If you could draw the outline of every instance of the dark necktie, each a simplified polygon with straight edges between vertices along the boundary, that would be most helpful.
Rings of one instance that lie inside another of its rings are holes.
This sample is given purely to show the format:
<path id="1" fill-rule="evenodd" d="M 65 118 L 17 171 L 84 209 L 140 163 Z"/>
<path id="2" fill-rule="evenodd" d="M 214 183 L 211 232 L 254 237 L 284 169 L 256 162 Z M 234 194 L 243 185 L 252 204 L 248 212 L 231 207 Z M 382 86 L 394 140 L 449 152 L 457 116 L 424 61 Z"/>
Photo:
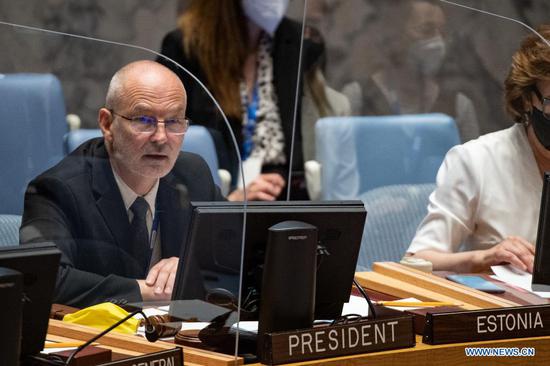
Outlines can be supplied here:
<path id="1" fill-rule="evenodd" d="M 146 220 L 148 205 L 144 198 L 140 196 L 138 196 L 130 208 L 134 216 L 130 225 L 130 238 L 132 246 L 132 253 L 138 264 L 141 270 L 140 274 L 140 278 L 145 278 L 150 263 L 151 253 L 149 242 L 149 238 Z"/>

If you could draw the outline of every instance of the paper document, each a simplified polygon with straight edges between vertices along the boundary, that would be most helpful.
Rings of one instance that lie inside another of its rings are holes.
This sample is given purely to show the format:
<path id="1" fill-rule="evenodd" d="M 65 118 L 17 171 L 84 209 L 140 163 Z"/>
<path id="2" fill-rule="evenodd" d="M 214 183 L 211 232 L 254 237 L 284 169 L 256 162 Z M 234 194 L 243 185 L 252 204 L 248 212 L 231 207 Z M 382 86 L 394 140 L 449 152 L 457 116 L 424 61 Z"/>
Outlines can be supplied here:
<path id="1" fill-rule="evenodd" d="M 258 177 L 261 173 L 263 163 L 263 159 L 259 157 L 252 157 L 252 156 L 243 162 L 243 168 L 244 172 L 245 184 L 248 185 Z M 238 188 L 243 188 L 243 184 L 242 177 L 239 170 L 239 177 L 237 182 Z"/>
<path id="2" fill-rule="evenodd" d="M 356 314 L 360 315 L 364 317 L 368 316 L 369 310 L 367 301 L 362 297 L 351 295 L 348 303 L 344 303 L 342 311 L 342 315 L 351 314 Z"/>
<path id="3" fill-rule="evenodd" d="M 530 273 L 523 271 L 511 265 L 501 265 L 497 266 L 492 266 L 491 268 L 495 275 L 490 277 L 499 280 L 505 283 L 524 289 L 537 295 L 544 298 L 550 298 L 550 292 L 536 292 L 531 290 L 532 276 Z"/>
<path id="4" fill-rule="evenodd" d="M 368 316 L 368 304 L 364 298 L 352 295 L 350 297 L 349 302 L 344 304 L 342 311 L 342 315 L 351 314 L 356 314 L 360 315 L 364 317 Z M 256 333 L 258 328 L 258 321 L 241 321 L 239 326 L 240 330 Z M 315 320 L 315 323 L 331 323 L 332 319 L 330 320 Z M 236 323 L 231 327 L 236 330 Z"/>
<path id="5" fill-rule="evenodd" d="M 44 348 L 41 352 L 41 353 L 46 354 L 65 351 L 70 350 L 74 350 L 78 347 L 74 346 L 76 347 L 66 347 Z M 46 340 L 46 341 L 45 343 L 56 343 Z"/>
<path id="6" fill-rule="evenodd" d="M 258 321 L 239 321 L 241 322 L 232 325 L 231 328 L 236 331 L 238 324 L 239 331 L 243 331 L 247 332 L 256 333 L 258 332 Z"/>
<path id="7" fill-rule="evenodd" d="M 407 306 L 408 307 L 391 306 L 387 306 L 385 307 L 400 311 L 407 311 L 419 309 L 424 309 L 427 307 L 421 306 L 417 307 L 413 307 Z M 419 300 L 413 297 L 409 297 L 411 298 L 406 298 L 393 301 L 396 302 L 417 302 L 421 303 L 421 300 Z"/>

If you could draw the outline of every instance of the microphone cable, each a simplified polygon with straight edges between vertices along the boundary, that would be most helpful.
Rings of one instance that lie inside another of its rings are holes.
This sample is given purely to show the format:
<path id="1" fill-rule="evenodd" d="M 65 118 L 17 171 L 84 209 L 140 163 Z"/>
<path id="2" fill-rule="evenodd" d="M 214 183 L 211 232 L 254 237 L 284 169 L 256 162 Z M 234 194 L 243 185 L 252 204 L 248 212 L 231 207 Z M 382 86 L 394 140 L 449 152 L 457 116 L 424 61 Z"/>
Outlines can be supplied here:
<path id="1" fill-rule="evenodd" d="M 136 310 L 128 315 L 122 319 L 118 321 L 77 348 L 67 359 L 64 366 L 68 366 L 76 355 L 85 348 L 121 324 L 134 316 L 138 314 L 142 315 L 145 321 L 145 331 L 146 339 L 151 342 L 155 342 L 159 337 L 156 327 L 152 324 L 148 318 L 142 310 Z"/>
<path id="2" fill-rule="evenodd" d="M 372 319 L 376 319 L 376 312 L 374 307 L 368 295 L 362 287 L 357 281 L 354 277 L 353 282 L 354 284 L 358 290 L 365 299 L 367 302 L 369 309 L 369 313 L 373 314 L 372 315 Z"/>

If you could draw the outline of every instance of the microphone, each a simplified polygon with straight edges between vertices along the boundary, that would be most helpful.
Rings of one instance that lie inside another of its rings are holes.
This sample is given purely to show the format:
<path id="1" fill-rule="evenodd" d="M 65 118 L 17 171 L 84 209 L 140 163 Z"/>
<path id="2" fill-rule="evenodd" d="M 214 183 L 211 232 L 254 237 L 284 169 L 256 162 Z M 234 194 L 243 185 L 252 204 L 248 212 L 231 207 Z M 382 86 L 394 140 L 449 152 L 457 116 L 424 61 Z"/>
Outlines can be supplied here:
<path id="1" fill-rule="evenodd" d="M 146 339 L 150 342 L 156 342 L 159 338 L 160 337 L 159 332 L 157 326 L 153 325 L 148 318 L 145 318 L 145 323 L 146 321 L 145 328 L 145 333 Z"/>
<path id="2" fill-rule="evenodd" d="M 150 321 L 142 310 L 136 310 L 117 322 L 112 325 L 77 348 L 66 360 L 65 365 L 68 366 L 76 355 L 81 351 L 100 338 L 121 324 L 134 316 L 138 314 L 142 315 L 146 323 L 145 327 L 145 331 L 146 339 L 151 342 L 158 340 L 159 336 L 157 329 Z"/>
<path id="3" fill-rule="evenodd" d="M 181 328 L 182 323 L 180 321 L 176 321 L 170 314 L 166 314 L 164 315 L 153 315 L 147 318 L 147 323 L 145 326 L 145 335 L 147 340 L 154 342 L 160 338 L 168 337 L 172 337 L 176 335 Z"/>

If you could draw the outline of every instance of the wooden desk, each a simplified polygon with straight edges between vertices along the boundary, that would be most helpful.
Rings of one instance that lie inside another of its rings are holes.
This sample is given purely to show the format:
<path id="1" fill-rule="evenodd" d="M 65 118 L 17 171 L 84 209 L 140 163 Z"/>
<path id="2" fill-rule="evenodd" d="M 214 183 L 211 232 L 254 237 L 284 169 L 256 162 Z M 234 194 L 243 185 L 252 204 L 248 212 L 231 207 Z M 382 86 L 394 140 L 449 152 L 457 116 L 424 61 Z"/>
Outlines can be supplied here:
<path id="1" fill-rule="evenodd" d="M 416 347 L 395 350 L 303 362 L 292 365 L 348 365 L 353 366 L 366 364 L 371 365 L 394 365 L 398 366 L 427 365 L 461 366 L 466 365 L 550 365 L 550 336 L 546 337 L 510 339 L 467 343 L 460 343 L 441 345 L 431 345 L 423 344 L 421 336 L 416 337 Z M 114 355 L 126 357 L 173 348 L 174 344 L 166 342 L 150 343 L 138 337 L 118 334 L 110 334 L 99 340 L 102 346 L 113 349 Z M 243 360 L 239 358 L 236 364 L 232 356 L 187 347 L 183 347 L 186 365 L 227 365 L 242 364 Z M 531 347 L 535 349 L 535 357 L 468 357 L 465 353 L 466 347 L 509 347 L 518 348 Z M 56 340 L 86 340 L 91 337 L 90 332 L 97 333 L 93 328 L 84 327 L 72 324 L 67 324 L 51 319 L 48 338 Z M 503 300 L 525 304 L 547 302 L 533 295 L 526 295 L 516 289 L 508 289 L 511 293 Z M 436 294 L 436 298 L 430 298 L 433 294 L 420 289 L 424 297 L 415 296 L 427 300 L 443 300 L 444 294 Z M 488 297 L 484 297 L 477 301 L 472 300 L 468 307 L 478 307 L 485 302 L 498 301 Z M 390 298 L 401 295 L 392 291 L 391 287 L 385 287 Z M 408 288 L 399 288 L 398 291 L 405 291 L 404 295 L 416 295 Z M 358 274 L 358 278 L 373 278 Z M 384 293 L 383 288 L 378 287 L 377 291 Z M 417 287 L 422 288 L 421 283 L 417 283 Z M 387 286 L 392 284 L 385 283 L 382 285 Z"/>
<path id="2" fill-rule="evenodd" d="M 490 365 L 550 365 L 550 337 L 528 338 L 509 340 L 505 340 L 432 346 L 421 343 L 421 337 L 417 335 L 417 346 L 410 348 L 333 358 L 296 363 L 291 365 L 354 366 L 360 365 L 379 366 L 411 366 L 415 365 L 430 366 L 443 366 Z M 534 347 L 536 352 L 535 357 L 465 357 L 465 347 Z"/>
<path id="3" fill-rule="evenodd" d="M 478 365 L 482 363 L 486 365 L 550 365 L 550 337 L 529 338 L 431 346 L 422 343 L 421 337 L 417 336 L 417 343 L 415 347 L 395 350 L 302 362 L 292 365 L 304 365 L 343 366 L 348 365 L 353 366 L 366 364 L 371 365 L 385 365 L 405 366 L 418 365 L 435 366 L 443 365 L 447 366 Z M 98 340 L 101 347 L 110 348 L 117 359 L 174 348 L 174 344 L 160 341 L 152 343 L 138 337 L 119 334 L 112 334 Z M 466 357 L 465 352 L 465 347 L 534 347 L 536 353 L 534 357 Z M 186 365 L 235 365 L 233 356 L 183 347 Z M 48 339 L 63 341 L 80 340 L 89 336 L 88 332 L 97 332 L 92 328 L 63 323 L 52 319 L 50 325 Z M 236 364 L 241 365 L 243 361 L 240 357 Z M 51 334 L 53 333 L 65 333 L 64 336 Z"/>
<path id="4" fill-rule="evenodd" d="M 177 346 L 173 343 L 159 341 L 152 343 L 138 336 L 113 332 L 104 336 L 97 341 L 99 347 L 108 348 L 112 350 L 114 360 L 119 359 L 172 349 Z M 67 323 L 50 318 L 47 339 L 63 341 L 73 341 L 77 340 L 84 341 L 88 340 L 98 333 L 97 329 L 85 326 Z M 233 356 L 218 353 L 184 346 L 179 346 L 183 348 L 185 365 L 200 365 L 219 366 L 242 365 L 244 359 L 238 358 L 236 363 Z"/>

